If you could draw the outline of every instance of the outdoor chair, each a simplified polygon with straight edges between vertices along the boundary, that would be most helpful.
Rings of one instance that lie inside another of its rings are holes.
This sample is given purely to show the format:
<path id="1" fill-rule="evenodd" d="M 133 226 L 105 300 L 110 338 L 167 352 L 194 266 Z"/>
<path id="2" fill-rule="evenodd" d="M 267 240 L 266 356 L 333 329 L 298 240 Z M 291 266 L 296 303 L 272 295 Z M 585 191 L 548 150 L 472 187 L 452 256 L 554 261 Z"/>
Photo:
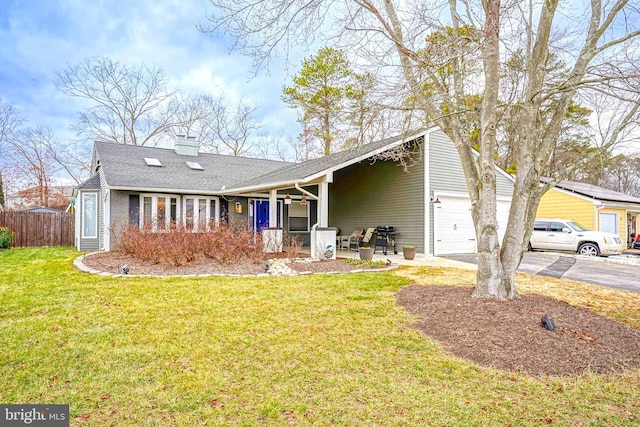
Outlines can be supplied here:
<path id="1" fill-rule="evenodd" d="M 337 244 L 337 248 L 340 250 L 348 250 L 349 246 L 349 238 L 353 235 L 358 233 L 362 231 L 360 230 L 355 230 L 350 234 L 352 235 L 338 235 L 336 236 Z"/>
<path id="2" fill-rule="evenodd" d="M 371 246 L 371 242 L 373 238 L 374 233 L 376 232 L 376 228 L 374 227 L 372 228 L 367 228 L 363 238 L 362 239 L 360 243 L 361 246 Z"/>
<path id="3" fill-rule="evenodd" d="M 363 229 L 356 229 L 348 236 L 341 236 L 340 243 L 340 250 L 351 250 L 354 246 L 356 251 L 359 246 L 359 243 L 363 236 Z"/>

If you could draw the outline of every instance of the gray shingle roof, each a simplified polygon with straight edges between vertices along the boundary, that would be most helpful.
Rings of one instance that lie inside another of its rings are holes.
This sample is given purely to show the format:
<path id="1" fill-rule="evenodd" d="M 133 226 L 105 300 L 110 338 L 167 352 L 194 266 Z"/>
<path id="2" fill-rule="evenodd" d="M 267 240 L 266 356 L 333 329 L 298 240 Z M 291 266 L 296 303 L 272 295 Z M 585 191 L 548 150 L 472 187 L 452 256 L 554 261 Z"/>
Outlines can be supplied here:
<path id="1" fill-rule="evenodd" d="M 419 133 L 413 133 L 409 139 L 406 135 L 401 136 L 397 136 L 374 142 L 350 149 L 307 161 L 302 163 L 292 164 L 265 174 L 256 177 L 241 183 L 234 187 L 239 189 L 278 183 L 294 182 L 299 181 L 356 159 L 372 155 L 377 151 L 394 145 L 398 145 L 407 140 L 411 140 L 420 135 Z"/>
<path id="2" fill-rule="evenodd" d="M 100 189 L 100 178 L 97 174 L 82 183 L 76 188 L 78 189 Z"/>
<path id="3" fill-rule="evenodd" d="M 197 157 L 180 155 L 171 149 L 127 145 L 104 142 L 95 142 L 95 149 L 108 186 L 118 188 L 170 190 L 178 190 L 189 192 L 221 193 L 223 187 L 230 188 L 265 173 L 282 168 L 291 164 L 287 162 L 223 155 L 200 153 Z M 147 166 L 144 157 L 158 159 L 163 166 Z M 187 165 L 185 161 L 197 161 L 204 170 L 194 170 Z"/>
<path id="4" fill-rule="evenodd" d="M 182 191 L 215 194 L 245 190 L 249 188 L 268 188 L 277 184 L 299 182 L 333 168 L 353 162 L 421 135 L 421 133 L 415 133 L 407 140 L 406 135 L 389 138 L 301 163 L 294 163 L 243 157 L 201 153 L 197 156 L 178 155 L 173 149 L 126 145 L 99 141 L 95 143 L 95 151 L 108 186 L 114 188 L 138 189 L 164 191 Z M 100 183 L 97 174 L 78 188 L 100 188 Z M 204 170 L 194 170 L 187 165 L 186 161 L 197 161 Z M 162 166 L 149 166 L 144 158 L 158 159 Z"/>
<path id="5" fill-rule="evenodd" d="M 622 193 L 597 186 L 579 182 L 565 180 L 560 182 L 556 187 L 598 200 L 619 202 L 636 203 L 640 204 L 640 198 L 635 197 Z M 543 181 L 548 181 L 548 179 L 544 179 Z"/>

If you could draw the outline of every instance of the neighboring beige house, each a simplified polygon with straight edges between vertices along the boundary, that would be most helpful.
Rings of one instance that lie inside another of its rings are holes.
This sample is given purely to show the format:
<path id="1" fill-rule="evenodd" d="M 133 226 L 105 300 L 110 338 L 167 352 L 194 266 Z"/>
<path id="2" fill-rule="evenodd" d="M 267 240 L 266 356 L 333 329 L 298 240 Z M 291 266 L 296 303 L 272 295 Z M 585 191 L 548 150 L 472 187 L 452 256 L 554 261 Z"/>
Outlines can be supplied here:
<path id="1" fill-rule="evenodd" d="M 640 224 L 637 223 L 637 217 L 640 212 L 640 199 L 632 196 L 589 184 L 571 181 L 563 181 L 547 192 L 542 198 L 537 213 L 538 218 L 560 218 L 573 220 L 592 230 L 603 231 L 619 235 L 627 247 L 640 229 Z"/>
<path id="2" fill-rule="evenodd" d="M 6 204 L 5 208 L 8 210 L 23 210 L 43 206 L 45 206 L 60 210 L 65 210 L 73 199 L 74 186 L 49 186 L 47 200 L 43 201 L 41 196 L 43 191 L 40 187 L 31 187 L 12 194 L 6 197 Z"/>

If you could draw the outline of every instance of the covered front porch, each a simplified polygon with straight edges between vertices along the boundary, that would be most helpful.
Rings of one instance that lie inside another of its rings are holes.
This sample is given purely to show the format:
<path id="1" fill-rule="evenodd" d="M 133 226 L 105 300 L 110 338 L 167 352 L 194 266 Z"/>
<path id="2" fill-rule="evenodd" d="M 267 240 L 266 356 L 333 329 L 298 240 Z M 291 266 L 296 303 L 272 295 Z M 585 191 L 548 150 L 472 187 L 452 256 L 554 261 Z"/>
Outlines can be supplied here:
<path id="1" fill-rule="evenodd" d="M 331 180 L 331 174 L 326 174 L 310 182 L 302 184 L 297 182 L 270 186 L 266 188 L 252 188 L 250 192 L 239 194 L 247 198 L 249 227 L 262 236 L 265 253 L 271 253 L 282 252 L 286 234 L 297 239 L 309 249 L 311 257 L 316 259 L 325 258 L 335 259 L 337 229 L 329 226 L 329 184 Z"/>

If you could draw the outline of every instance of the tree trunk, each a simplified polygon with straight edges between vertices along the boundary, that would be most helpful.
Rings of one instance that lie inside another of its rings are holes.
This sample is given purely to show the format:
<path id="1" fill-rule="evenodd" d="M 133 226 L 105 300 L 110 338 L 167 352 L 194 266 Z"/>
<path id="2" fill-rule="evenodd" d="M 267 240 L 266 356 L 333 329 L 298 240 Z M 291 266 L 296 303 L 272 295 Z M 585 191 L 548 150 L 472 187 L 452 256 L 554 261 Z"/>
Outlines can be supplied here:
<path id="1" fill-rule="evenodd" d="M 495 162 L 497 110 L 497 105 L 500 77 L 500 52 L 499 48 L 500 0 L 483 0 L 486 18 L 482 48 L 485 78 L 480 121 L 480 137 L 479 176 L 474 184 L 468 174 L 467 186 L 476 185 L 478 198 L 472 206 L 472 213 L 476 230 L 478 257 L 477 284 L 472 297 L 481 298 L 510 299 L 518 296 L 514 286 L 515 271 L 511 275 L 505 270 L 501 257 L 500 243 L 498 235 L 497 212 L 496 177 Z"/>

